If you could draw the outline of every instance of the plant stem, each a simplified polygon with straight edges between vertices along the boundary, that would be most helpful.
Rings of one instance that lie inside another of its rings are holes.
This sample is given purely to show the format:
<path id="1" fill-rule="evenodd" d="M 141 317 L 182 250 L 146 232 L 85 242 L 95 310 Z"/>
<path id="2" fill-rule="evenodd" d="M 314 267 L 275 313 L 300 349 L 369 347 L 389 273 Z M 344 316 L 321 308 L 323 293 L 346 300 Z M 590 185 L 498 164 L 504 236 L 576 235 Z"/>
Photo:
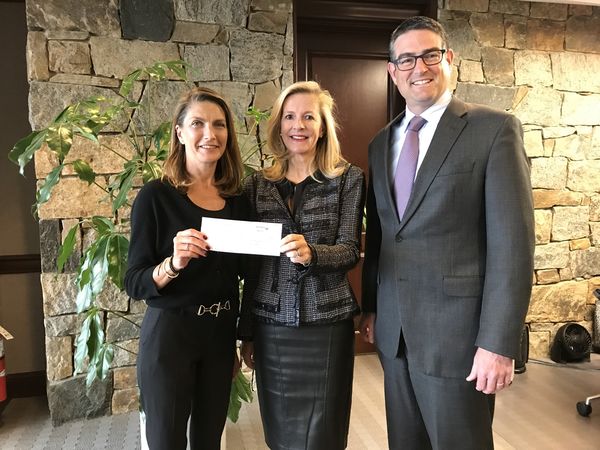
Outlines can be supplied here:
<path id="1" fill-rule="evenodd" d="M 113 343 L 112 345 L 125 351 L 133 355 L 137 355 L 137 353 L 130 350 L 126 348 L 119 345 L 120 344 Z"/>
<path id="2" fill-rule="evenodd" d="M 95 181 L 94 180 L 93 184 L 105 192 L 105 193 L 110 194 L 110 193 L 106 188 L 99 184 Z"/>
<path id="3" fill-rule="evenodd" d="M 123 160 L 127 161 L 131 160 L 130 159 L 124 156 L 112 148 L 105 144 L 100 144 L 102 148 L 105 148 L 123 159 Z"/>
<path id="4" fill-rule="evenodd" d="M 141 326 L 135 322 L 130 319 L 126 316 L 116 311 L 111 310 L 107 312 L 110 312 L 127 321 L 139 328 L 141 328 Z"/>

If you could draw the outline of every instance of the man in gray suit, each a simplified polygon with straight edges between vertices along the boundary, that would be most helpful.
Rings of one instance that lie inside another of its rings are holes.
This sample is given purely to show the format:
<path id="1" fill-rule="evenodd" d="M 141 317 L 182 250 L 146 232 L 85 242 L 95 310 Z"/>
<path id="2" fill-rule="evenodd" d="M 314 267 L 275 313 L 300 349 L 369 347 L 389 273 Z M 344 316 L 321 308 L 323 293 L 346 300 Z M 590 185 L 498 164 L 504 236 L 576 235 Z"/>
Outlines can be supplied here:
<path id="1" fill-rule="evenodd" d="M 512 384 L 514 359 L 518 353 L 520 337 L 530 298 L 533 268 L 534 234 L 533 210 L 528 161 L 524 150 L 521 124 L 514 116 L 486 107 L 467 104 L 453 97 L 449 90 L 453 54 L 440 23 L 425 17 L 410 17 L 392 34 L 388 72 L 406 102 L 406 110 L 376 135 L 369 147 L 370 174 L 367 201 L 366 252 L 363 273 L 363 312 L 360 328 L 365 340 L 376 343 L 384 373 L 389 449 L 493 449 L 492 422 L 495 394 Z M 406 129 L 414 116 L 418 116 L 420 129 Z M 407 155 L 416 146 L 412 163 Z"/>

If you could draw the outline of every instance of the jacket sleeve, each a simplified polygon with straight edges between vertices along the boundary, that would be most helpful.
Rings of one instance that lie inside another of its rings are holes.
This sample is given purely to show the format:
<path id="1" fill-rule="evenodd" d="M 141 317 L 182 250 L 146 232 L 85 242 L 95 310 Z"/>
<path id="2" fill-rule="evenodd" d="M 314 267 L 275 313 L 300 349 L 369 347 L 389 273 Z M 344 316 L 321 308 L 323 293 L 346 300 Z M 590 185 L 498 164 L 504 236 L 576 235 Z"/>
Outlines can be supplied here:
<path id="1" fill-rule="evenodd" d="M 244 255 L 242 259 L 242 272 L 241 277 L 244 281 L 240 317 L 238 324 L 238 339 L 245 341 L 251 341 L 253 336 L 252 326 L 253 318 L 252 314 L 254 293 L 258 282 L 258 276 L 260 272 L 261 257 L 253 255 Z M 255 195 L 255 176 L 248 176 L 244 182 L 244 187 L 243 200 L 247 208 L 249 220 L 256 220 Z"/>
<path id="2" fill-rule="evenodd" d="M 156 206 L 153 185 L 146 185 L 139 192 L 134 202 L 131 213 L 131 232 L 128 256 L 128 266 L 124 281 L 126 293 L 132 298 L 140 300 L 160 295 L 153 280 L 152 273 L 156 265 L 160 262 L 160 258 L 156 251 L 155 244 L 157 237 L 157 225 Z"/>
<path id="3" fill-rule="evenodd" d="M 361 237 L 363 212 L 365 197 L 365 178 L 361 169 L 351 165 L 346 174 L 342 175 L 346 177 L 341 190 L 339 198 L 340 205 L 338 226 L 334 245 L 318 244 L 310 243 L 313 259 L 309 267 L 309 273 L 319 273 L 349 270 L 357 264 L 360 258 Z"/>
<path id="4" fill-rule="evenodd" d="M 534 229 L 533 206 L 529 163 L 524 149 L 522 128 L 518 118 L 508 114 L 504 120 L 492 144 L 486 169 L 485 195 L 486 233 L 486 258 L 485 277 L 480 324 L 476 345 L 492 352 L 514 358 L 518 351 L 522 327 L 529 304 L 532 284 L 534 245 Z"/>
<path id="5" fill-rule="evenodd" d="M 381 242 L 381 226 L 377 210 L 376 197 L 373 188 L 373 174 L 370 168 L 366 205 L 366 217 L 367 221 L 365 241 L 365 257 L 363 263 L 361 288 L 362 292 L 361 307 L 363 312 L 368 313 L 375 313 L 377 310 L 377 281 L 379 269 L 379 258 Z"/>

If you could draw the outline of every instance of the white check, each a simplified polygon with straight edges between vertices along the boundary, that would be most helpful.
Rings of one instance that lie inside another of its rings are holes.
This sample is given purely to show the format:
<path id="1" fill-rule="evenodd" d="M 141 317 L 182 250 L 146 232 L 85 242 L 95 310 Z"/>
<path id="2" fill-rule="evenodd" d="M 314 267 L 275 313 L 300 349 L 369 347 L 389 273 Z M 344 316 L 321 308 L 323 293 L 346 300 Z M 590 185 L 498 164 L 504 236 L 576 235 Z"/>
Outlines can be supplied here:
<path id="1" fill-rule="evenodd" d="M 276 256 L 280 256 L 280 243 L 282 236 L 282 224 L 276 223 L 256 222 L 202 217 L 201 231 L 207 235 L 207 241 L 211 247 L 211 251 Z"/>

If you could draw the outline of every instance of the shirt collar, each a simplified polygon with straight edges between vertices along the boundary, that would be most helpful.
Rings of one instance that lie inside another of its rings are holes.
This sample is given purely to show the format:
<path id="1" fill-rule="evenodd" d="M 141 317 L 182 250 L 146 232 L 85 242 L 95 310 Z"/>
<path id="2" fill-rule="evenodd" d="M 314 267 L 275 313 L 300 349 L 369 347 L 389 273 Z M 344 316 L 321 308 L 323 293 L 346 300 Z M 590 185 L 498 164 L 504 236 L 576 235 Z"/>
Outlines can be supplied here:
<path id="1" fill-rule="evenodd" d="M 445 91 L 438 99 L 436 102 L 419 115 L 430 123 L 432 118 L 442 111 L 446 109 L 452 98 L 452 95 L 450 91 Z M 403 128 L 406 128 L 410 120 L 416 115 L 407 107 L 405 111 L 405 115 L 403 123 Z"/>

